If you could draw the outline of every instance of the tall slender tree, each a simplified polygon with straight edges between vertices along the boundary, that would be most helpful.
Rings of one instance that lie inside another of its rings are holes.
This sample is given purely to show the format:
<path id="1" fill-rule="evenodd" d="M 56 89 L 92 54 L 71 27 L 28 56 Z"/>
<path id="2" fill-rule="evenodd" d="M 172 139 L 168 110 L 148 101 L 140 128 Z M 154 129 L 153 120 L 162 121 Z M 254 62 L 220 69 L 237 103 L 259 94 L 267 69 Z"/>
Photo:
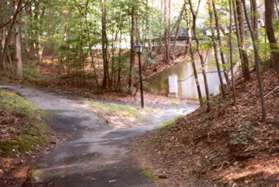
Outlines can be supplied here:
<path id="1" fill-rule="evenodd" d="M 205 69 L 205 64 L 203 56 L 200 51 L 200 44 L 197 33 L 196 28 L 196 26 L 197 14 L 199 10 L 200 4 L 201 1 L 199 0 L 197 8 L 197 10 L 194 10 L 193 3 L 192 5 L 192 0 L 188 0 L 189 5 L 192 16 L 192 29 L 193 37 L 196 43 L 197 53 L 200 59 L 201 66 L 203 78 L 204 80 L 205 91 L 206 95 L 206 99 L 207 111 L 209 112 L 211 108 L 210 105 L 210 101 L 209 90 L 207 76 Z"/>
<path id="2" fill-rule="evenodd" d="M 259 51 L 257 45 L 258 41 L 258 37 L 256 36 L 254 31 L 251 25 L 248 14 L 246 6 L 245 0 L 240 0 L 242 1 L 243 9 L 244 7 L 244 12 L 246 20 L 249 30 L 251 37 L 251 38 L 253 45 L 255 60 L 256 67 L 257 81 L 258 79 L 259 92 L 261 104 L 262 112 L 262 120 L 264 121 L 266 118 L 266 110 L 264 96 L 264 91 L 263 84 L 260 71 L 260 60 Z"/>
<path id="3" fill-rule="evenodd" d="M 212 0 L 207 2 L 208 6 L 209 18 L 210 22 L 211 34 L 211 42 L 213 46 L 213 48 L 215 59 L 218 75 L 221 87 L 221 93 L 223 97 L 225 97 L 225 93 L 223 80 L 221 71 L 219 59 L 218 54 L 218 49 L 216 41 L 220 39 L 218 35 L 218 39 L 216 38 L 215 33 L 215 28 L 213 18 L 213 12 L 211 11 L 214 11 L 213 4 Z M 223 54 L 222 51 L 221 53 Z"/>
<path id="4" fill-rule="evenodd" d="M 203 105 L 203 101 L 201 89 L 199 81 L 197 69 L 195 61 L 194 53 L 192 44 L 193 38 L 192 34 L 193 34 L 191 25 L 190 24 L 190 18 L 189 14 L 187 10 L 185 10 L 185 17 L 186 23 L 188 30 L 188 41 L 186 43 L 187 52 L 189 50 L 190 57 L 191 59 L 191 63 L 193 70 L 193 72 L 195 80 L 197 92 L 198 94 L 199 102 L 201 106 Z M 186 8 L 185 6 L 184 8 Z"/>
<path id="5" fill-rule="evenodd" d="M 16 74 L 18 79 L 22 80 L 23 78 L 23 69 L 22 54 L 22 50 L 21 33 L 21 28 L 19 20 L 18 19 L 15 25 L 16 35 L 15 34 L 16 52 Z"/>
<path id="6" fill-rule="evenodd" d="M 107 89 L 109 82 L 109 69 L 108 52 L 108 46 L 107 29 L 107 2 L 106 0 L 102 0 L 102 16 L 101 20 L 102 24 L 102 47 L 103 65 L 103 89 Z"/>
<path id="7" fill-rule="evenodd" d="M 232 2 L 234 0 L 229 0 L 229 18 L 230 22 L 229 29 L 229 54 L 230 64 L 231 80 L 231 86 L 233 94 L 233 100 L 234 106 L 236 103 L 236 96 L 235 81 L 234 72 L 233 55 L 233 47 L 232 43 L 233 21 L 233 7 Z"/>
<path id="8" fill-rule="evenodd" d="M 225 56 L 223 50 L 222 40 L 220 30 L 219 18 L 218 15 L 215 3 L 215 0 L 211 0 L 213 15 L 214 13 L 215 25 L 217 33 L 217 38 L 216 38 L 218 43 L 219 51 L 221 59 L 221 61 L 223 65 L 223 70 L 225 78 L 226 81 L 229 86 L 230 83 L 229 79 L 226 68 L 225 67 L 226 63 L 225 60 Z"/>
<path id="9" fill-rule="evenodd" d="M 239 47 L 241 60 L 242 73 L 245 80 L 250 80 L 249 61 L 247 52 L 245 48 L 245 39 L 244 18 L 244 12 L 241 0 L 235 0 L 235 7 L 234 5 L 235 12 L 234 10 L 235 16 L 235 23 L 237 26 L 237 34 L 239 45 L 238 43 Z"/>
<path id="10" fill-rule="evenodd" d="M 279 62 L 278 64 L 279 56 L 279 51 L 274 29 L 273 25 L 274 17 L 274 4 L 275 6 L 274 0 L 265 0 L 265 28 L 271 52 L 271 59 L 278 73 L 279 71 Z"/>
<path id="11" fill-rule="evenodd" d="M 164 49 L 165 47 L 164 54 L 164 61 L 167 65 L 170 61 L 170 18 L 171 4 L 171 0 L 164 0 Z"/>
<path id="12" fill-rule="evenodd" d="M 133 68 L 135 61 L 135 48 L 134 50 L 135 42 L 135 30 L 136 32 L 135 26 L 136 8 L 134 4 L 133 3 L 131 8 L 130 15 L 131 24 L 130 35 L 130 58 L 129 75 L 128 85 L 129 87 L 129 92 L 131 92 L 132 86 L 133 72 Z"/>

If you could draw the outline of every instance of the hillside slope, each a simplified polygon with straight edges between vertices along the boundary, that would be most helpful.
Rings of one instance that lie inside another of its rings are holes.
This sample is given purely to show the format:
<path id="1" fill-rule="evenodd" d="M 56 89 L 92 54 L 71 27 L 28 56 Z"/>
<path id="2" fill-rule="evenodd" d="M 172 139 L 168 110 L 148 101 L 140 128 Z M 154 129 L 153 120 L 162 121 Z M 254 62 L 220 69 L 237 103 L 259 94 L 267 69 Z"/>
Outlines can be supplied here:
<path id="1" fill-rule="evenodd" d="M 0 186 L 20 186 L 25 181 L 31 162 L 38 158 L 45 149 L 49 149 L 51 145 L 48 145 L 52 138 L 50 132 L 43 119 L 44 113 L 35 107 L 23 97 L 12 91 L 4 89 L 0 89 Z"/>
<path id="2" fill-rule="evenodd" d="M 261 122 L 261 111 L 256 78 L 253 74 L 252 79 L 249 83 L 239 83 L 237 86 L 237 102 L 234 106 L 231 94 L 224 101 L 218 96 L 212 99 L 212 103 L 213 107 L 210 113 L 206 113 L 204 108 L 199 109 L 193 113 L 185 117 L 178 119 L 175 124 L 148 134 L 137 142 L 135 153 L 143 168 L 148 168 L 153 170 L 154 175 L 158 178 L 165 178 L 158 182 L 170 184 L 182 184 L 191 183 L 195 181 L 209 181 L 225 183 L 251 183 L 255 181 L 279 181 L 279 90 L 276 89 L 279 84 L 276 74 L 270 70 L 264 73 L 264 83 L 268 116 L 266 122 Z"/>

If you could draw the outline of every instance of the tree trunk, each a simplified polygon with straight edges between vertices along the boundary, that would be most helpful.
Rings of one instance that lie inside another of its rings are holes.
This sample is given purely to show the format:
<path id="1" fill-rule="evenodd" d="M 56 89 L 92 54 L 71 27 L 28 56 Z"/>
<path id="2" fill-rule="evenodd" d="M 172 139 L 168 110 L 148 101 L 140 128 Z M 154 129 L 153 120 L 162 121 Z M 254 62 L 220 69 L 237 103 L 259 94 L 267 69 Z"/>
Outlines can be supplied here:
<path id="1" fill-rule="evenodd" d="M 200 105 L 202 106 L 203 105 L 203 101 L 201 89 L 199 82 L 197 70 L 195 62 L 194 54 L 193 49 L 192 43 L 193 39 L 192 34 L 192 29 L 190 25 L 190 18 L 188 11 L 186 10 L 186 6 L 184 6 L 185 10 L 185 17 L 186 25 L 188 29 L 187 34 L 188 32 L 188 38 L 186 42 L 186 47 L 185 51 L 187 54 L 188 50 L 189 50 L 193 72 L 195 80 L 198 96 Z"/>
<path id="2" fill-rule="evenodd" d="M 207 111 L 209 112 L 211 108 L 210 107 L 210 100 L 208 84 L 207 77 L 205 69 L 205 64 L 204 59 L 201 53 L 200 52 L 200 45 L 198 37 L 197 39 L 196 25 L 196 21 L 198 9 L 197 9 L 196 13 L 193 7 L 192 2 L 191 0 L 188 0 L 189 6 L 190 4 L 190 9 L 192 16 L 193 21 L 192 22 L 192 30 L 193 36 L 195 40 L 197 48 L 197 52 L 200 59 L 201 64 L 202 68 L 202 74 L 203 76 L 205 89 L 206 97 Z M 200 0 L 199 3 L 200 5 Z M 199 8 L 199 5 L 198 6 Z"/>
<path id="3" fill-rule="evenodd" d="M 247 22 L 251 37 L 253 45 L 255 59 L 256 69 L 257 78 L 259 86 L 259 93 L 261 102 L 262 114 L 262 120 L 264 121 L 266 118 L 266 111 L 264 97 L 264 91 L 262 79 L 260 73 L 260 59 L 258 47 L 257 48 L 258 39 L 255 34 L 252 27 L 251 26 L 248 15 L 246 8 L 245 0 L 242 0 L 242 2 L 244 10 L 245 17 Z"/>
<path id="4" fill-rule="evenodd" d="M 230 58 L 230 63 L 231 79 L 231 86 L 233 94 L 233 102 L 235 106 L 236 104 L 236 92 L 234 80 L 234 71 L 233 67 L 234 69 L 233 58 L 233 51 L 232 38 L 232 34 L 233 18 L 233 10 L 232 1 L 235 1 L 233 0 L 229 0 L 229 10 L 230 14 L 229 14 L 230 16 L 229 21 L 230 19 L 229 34 L 229 42 L 230 56 L 229 54 Z"/>
<path id="5" fill-rule="evenodd" d="M 211 30 L 212 34 L 211 39 L 212 37 L 212 42 L 214 53 L 216 64 L 217 69 L 218 73 L 219 81 L 220 81 L 221 91 L 222 96 L 225 97 L 224 85 L 221 71 L 218 55 L 218 48 L 216 42 L 217 38 L 216 40 L 215 34 L 214 25 L 213 19 L 212 8 L 213 3 L 211 4 L 212 3 L 208 1 L 208 8 L 210 23 Z M 213 10 L 214 12 L 214 7 Z M 219 40 L 219 37 L 218 38 Z"/>
<path id="6" fill-rule="evenodd" d="M 6 29 L 5 27 L 1 30 L 3 30 L 2 32 L 1 41 L 0 56 L 0 69 L 4 69 L 5 59 L 4 61 L 4 56 L 2 57 L 3 52 L 4 54 L 4 49 L 6 48 L 5 44 L 6 45 L 5 41 L 6 43 L 7 32 L 6 34 Z"/>
<path id="7" fill-rule="evenodd" d="M 254 31 L 255 36 L 258 37 L 258 23 L 257 19 L 258 21 L 257 10 L 257 0 L 250 0 L 251 8 L 251 26 Z"/>
<path id="8" fill-rule="evenodd" d="M 17 23 L 15 24 L 16 34 L 15 38 L 16 42 L 15 40 L 16 46 L 16 71 L 17 79 L 22 80 L 23 78 L 23 70 L 22 53 L 21 36 L 21 32 L 20 23 Z"/>
<path id="9" fill-rule="evenodd" d="M 250 79 L 249 63 L 247 51 L 245 49 L 245 41 L 244 36 L 245 32 L 244 27 L 244 18 L 243 7 L 241 1 L 242 0 L 237 0 L 235 1 L 236 5 L 236 16 L 238 25 L 238 29 L 239 31 L 237 37 L 238 35 L 240 44 L 239 42 L 240 51 L 242 72 L 243 76 L 246 81 Z"/>
<path id="10" fill-rule="evenodd" d="M 182 21 L 186 6 L 186 1 L 184 1 L 182 8 L 181 8 L 179 16 L 176 22 L 175 27 L 174 26 L 175 32 L 174 43 L 172 47 L 172 56 L 175 57 L 175 52 L 176 44 L 178 36 L 181 23 L 181 21 Z"/>
<path id="11" fill-rule="evenodd" d="M 108 54 L 107 50 L 108 46 L 107 31 L 107 16 L 106 0 L 102 0 L 102 47 L 103 65 L 103 89 L 107 89 L 109 82 L 109 67 Z"/>
<path id="12" fill-rule="evenodd" d="M 115 34 L 113 42 L 112 40 L 111 51 L 112 56 L 111 65 L 110 81 L 111 88 L 112 86 L 112 89 L 115 85 L 114 83 L 115 81 L 115 59 L 114 61 L 115 57 L 116 47 L 118 47 L 114 44 L 118 41 L 118 37 L 119 31 L 115 31 Z"/>
<path id="13" fill-rule="evenodd" d="M 122 61 L 121 59 L 122 55 L 122 50 L 121 45 L 122 37 L 122 33 L 120 30 L 120 41 L 118 55 L 118 60 L 117 75 L 117 86 L 116 86 L 118 91 L 122 90 L 121 89 L 121 77 Z"/>
<path id="14" fill-rule="evenodd" d="M 201 106 L 203 105 L 203 101 L 202 94 L 199 82 L 197 70 L 195 62 L 194 54 L 192 46 L 192 40 L 193 40 L 191 36 L 192 31 L 191 30 L 189 27 L 188 36 L 190 37 L 188 45 L 189 45 L 189 49 L 190 53 L 191 61 L 192 66 L 195 79 L 196 86 L 199 100 L 199 102 Z"/>
<path id="15" fill-rule="evenodd" d="M 13 15 L 11 19 L 11 23 L 8 25 L 6 26 L 8 27 L 6 36 L 5 37 L 3 43 L 4 45 L 1 51 L 0 52 L 0 68 L 4 68 L 5 64 L 5 57 L 7 48 L 9 43 L 13 28 L 14 28 L 18 15 L 21 9 L 22 4 L 22 0 L 16 0 L 14 6 L 14 10 Z"/>
<path id="16" fill-rule="evenodd" d="M 277 20 L 279 17 L 279 13 L 278 4 L 279 4 L 278 0 L 275 0 L 275 8 L 277 15 L 276 13 Z"/>
<path id="17" fill-rule="evenodd" d="M 224 53 L 222 47 L 223 47 L 222 45 L 222 41 L 220 31 L 219 19 L 218 16 L 215 3 L 214 0 L 211 0 L 212 4 L 213 11 L 215 20 L 215 25 L 217 33 L 217 39 L 219 47 L 219 51 L 221 59 L 221 61 L 223 65 L 224 67 L 226 63 L 225 60 Z M 224 68 L 222 68 L 224 73 L 225 79 L 228 85 L 230 85 L 230 83 L 226 68 L 222 67 Z M 217 46 L 216 47 L 218 50 Z"/>
<path id="18" fill-rule="evenodd" d="M 279 73 L 279 61 L 278 63 L 279 57 L 279 53 L 278 49 L 277 40 L 275 34 L 275 32 L 273 26 L 274 7 L 274 0 L 265 0 L 265 26 L 266 32 L 270 47 L 271 53 L 271 59 L 274 66 L 278 73 Z"/>
<path id="19" fill-rule="evenodd" d="M 170 0 L 165 0 L 164 3 L 165 7 L 164 5 L 164 26 L 165 30 L 164 35 L 165 45 L 164 58 L 164 62 L 167 64 L 169 64 L 170 60 Z"/>
<path id="20" fill-rule="evenodd" d="M 129 76 L 128 83 L 129 89 L 128 87 L 130 94 L 132 91 L 132 84 L 133 84 L 132 82 L 133 68 L 135 61 L 135 48 L 134 50 L 135 42 L 135 7 L 133 6 L 131 10 L 131 23 L 130 40 L 130 59 Z"/>

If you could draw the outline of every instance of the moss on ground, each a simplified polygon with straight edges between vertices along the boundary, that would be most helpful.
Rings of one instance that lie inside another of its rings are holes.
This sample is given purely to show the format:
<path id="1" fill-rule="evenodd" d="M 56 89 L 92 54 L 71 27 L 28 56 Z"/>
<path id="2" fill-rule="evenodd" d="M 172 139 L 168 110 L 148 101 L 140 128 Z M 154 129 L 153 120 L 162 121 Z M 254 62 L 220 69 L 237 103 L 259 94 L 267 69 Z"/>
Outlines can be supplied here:
<path id="1" fill-rule="evenodd" d="M 28 101 L 22 97 L 10 91 L 0 89 L 0 110 L 6 111 L 6 112 L 17 117 L 25 117 L 27 120 L 27 124 L 21 132 L 17 135 L 11 139 L 0 139 L 0 155 L 5 156 L 11 156 L 15 154 L 20 153 L 31 151 L 37 148 L 42 145 L 47 143 L 47 133 L 48 129 L 46 125 L 42 122 L 42 117 L 44 113 L 36 108 Z M 22 125 L 21 123 L 17 125 Z"/>
<path id="2" fill-rule="evenodd" d="M 13 92 L 6 90 L 0 90 L 0 109 L 10 112 L 16 113 L 20 115 L 32 117 L 38 113 L 36 109 L 33 107 L 31 103 L 26 100 L 22 97 Z"/>
<path id="3" fill-rule="evenodd" d="M 178 120 L 183 118 L 183 116 L 178 116 L 180 117 L 176 117 L 176 118 L 165 121 L 161 124 L 159 130 L 162 129 L 169 127 L 172 125 L 176 124 Z"/>
<path id="4" fill-rule="evenodd" d="M 150 180 L 154 182 L 154 181 L 158 180 L 158 177 L 153 174 L 153 172 L 149 169 L 148 168 L 144 168 L 143 170 L 142 168 L 141 174 L 146 177 L 150 179 Z"/>

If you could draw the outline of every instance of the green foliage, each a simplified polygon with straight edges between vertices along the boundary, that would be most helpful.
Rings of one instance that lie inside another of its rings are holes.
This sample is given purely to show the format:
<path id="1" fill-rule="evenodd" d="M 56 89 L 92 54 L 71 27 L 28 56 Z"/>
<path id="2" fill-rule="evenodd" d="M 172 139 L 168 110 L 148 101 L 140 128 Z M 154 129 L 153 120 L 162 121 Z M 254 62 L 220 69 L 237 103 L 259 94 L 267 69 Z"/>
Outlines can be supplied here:
<path id="1" fill-rule="evenodd" d="M 40 73 L 38 67 L 37 63 L 31 61 L 27 63 L 24 67 L 23 71 L 24 77 L 24 81 L 29 82 L 33 82 L 44 81 L 48 80 L 48 78 Z"/>

